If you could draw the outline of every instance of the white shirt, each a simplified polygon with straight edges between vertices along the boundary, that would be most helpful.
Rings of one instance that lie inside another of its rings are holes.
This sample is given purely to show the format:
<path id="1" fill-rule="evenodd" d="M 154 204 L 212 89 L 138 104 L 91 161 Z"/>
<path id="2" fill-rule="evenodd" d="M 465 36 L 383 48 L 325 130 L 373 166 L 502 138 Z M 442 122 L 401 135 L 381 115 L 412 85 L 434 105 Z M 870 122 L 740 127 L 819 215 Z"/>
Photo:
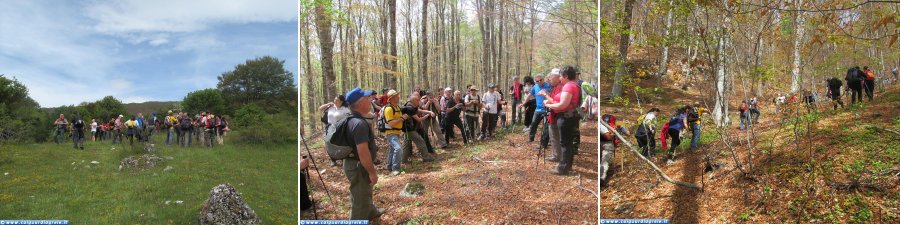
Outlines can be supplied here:
<path id="1" fill-rule="evenodd" d="M 349 108 L 342 106 L 337 108 L 335 107 L 331 107 L 326 110 L 327 116 L 327 120 L 329 124 L 333 124 L 340 120 L 341 119 L 348 116 L 351 112 Z"/>
<path id="2" fill-rule="evenodd" d="M 484 111 L 490 114 L 496 114 L 498 111 L 498 106 L 497 108 L 500 98 L 500 97 L 499 93 L 495 92 L 486 92 L 483 96 L 482 101 L 484 105 Z"/>
<path id="3" fill-rule="evenodd" d="M 93 122 L 89 125 L 91 125 L 91 132 L 96 132 L 98 124 L 96 123 L 98 122 Z"/>

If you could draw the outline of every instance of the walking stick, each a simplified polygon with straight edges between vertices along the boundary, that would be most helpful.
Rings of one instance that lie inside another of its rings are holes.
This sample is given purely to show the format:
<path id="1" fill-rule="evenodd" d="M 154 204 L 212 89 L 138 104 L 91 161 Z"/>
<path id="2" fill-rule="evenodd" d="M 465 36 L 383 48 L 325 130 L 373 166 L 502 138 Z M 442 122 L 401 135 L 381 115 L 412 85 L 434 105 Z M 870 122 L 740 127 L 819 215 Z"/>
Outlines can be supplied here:
<path id="1" fill-rule="evenodd" d="M 319 176 L 320 182 L 321 182 L 326 193 L 329 198 L 329 200 L 332 199 L 332 198 L 323 179 L 322 178 L 321 174 L 318 169 L 318 167 L 315 161 L 316 160 L 311 157 L 313 157 L 310 150 L 309 149 L 306 141 L 301 131 L 300 136 L 300 137 L 309 156 L 312 160 L 313 166 L 316 170 L 316 171 Z M 308 177 L 308 172 L 307 175 Z"/>
<path id="2" fill-rule="evenodd" d="M 314 215 L 314 219 L 318 221 L 317 208 L 314 204 L 312 207 Z M 304 169 L 304 171 L 306 175 L 307 180 L 309 180 L 309 177 L 308 168 Z M 309 185 L 308 183 L 307 185 Z"/>

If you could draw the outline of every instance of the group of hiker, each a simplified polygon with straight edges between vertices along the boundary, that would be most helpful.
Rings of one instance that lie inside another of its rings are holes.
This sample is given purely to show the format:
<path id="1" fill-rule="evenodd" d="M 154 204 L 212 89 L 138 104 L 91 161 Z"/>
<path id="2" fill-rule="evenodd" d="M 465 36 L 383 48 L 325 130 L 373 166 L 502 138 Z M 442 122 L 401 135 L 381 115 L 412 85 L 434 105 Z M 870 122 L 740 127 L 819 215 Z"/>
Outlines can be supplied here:
<path id="1" fill-rule="evenodd" d="M 681 144 L 683 138 L 687 133 L 691 133 L 690 150 L 696 150 L 699 146 L 700 138 L 702 134 L 701 117 L 706 114 L 707 109 L 701 106 L 698 101 L 691 105 L 686 105 L 679 107 L 668 117 L 662 117 L 667 119 L 661 128 L 657 129 L 657 119 L 662 110 L 653 107 L 637 119 L 637 126 L 634 130 L 634 137 L 644 157 L 653 158 L 656 152 L 656 136 L 658 135 L 669 163 L 675 161 L 677 147 Z M 609 114 L 604 114 L 601 118 L 609 127 L 599 126 L 600 145 L 601 155 L 599 181 L 602 187 L 609 178 L 614 154 L 619 141 L 612 129 L 624 136 L 632 135 L 628 128 L 616 124 L 616 116 Z"/>
<path id="2" fill-rule="evenodd" d="M 523 82 L 514 76 L 506 96 L 498 85 L 491 84 L 482 92 L 476 85 L 468 85 L 462 90 L 447 87 L 430 92 L 419 87 L 405 95 L 405 101 L 401 103 L 401 92 L 386 87 L 379 93 L 373 90 L 366 91 L 357 87 L 343 95 L 337 96 L 329 103 L 320 106 L 319 111 L 323 112 L 321 121 L 326 124 L 326 143 L 340 139 L 354 150 L 352 154 L 342 160 L 343 168 L 350 183 L 351 206 L 350 219 L 372 219 L 381 215 L 384 211 L 376 208 L 372 201 L 372 186 L 378 182 L 378 176 L 375 167 L 378 150 L 375 137 L 381 136 L 386 144 L 386 168 L 393 177 L 402 174 L 402 164 L 409 162 L 414 144 L 423 162 L 435 161 L 434 147 L 447 148 L 457 136 L 456 127 L 463 145 L 478 141 L 495 139 L 499 128 L 520 124 L 524 124 L 529 135 L 529 142 L 533 142 L 539 124 L 544 121 L 543 134 L 540 145 L 534 149 L 546 149 L 549 145 L 554 147 L 553 155 L 546 159 L 559 163 L 550 173 L 560 175 L 571 174 L 574 157 L 579 146 L 579 126 L 583 117 L 595 118 L 597 110 L 596 98 L 586 99 L 583 94 L 586 85 L 588 93 L 593 90 L 592 84 L 581 85 L 578 80 L 579 72 L 573 65 L 551 70 L 545 83 L 544 76 L 525 77 Z M 338 161 L 332 158 L 332 166 Z"/>
<path id="3" fill-rule="evenodd" d="M 191 117 L 187 112 L 174 113 L 170 109 L 162 124 L 162 128 L 167 130 L 166 144 L 171 145 L 175 142 L 182 147 L 189 147 L 194 143 L 198 143 L 204 147 L 213 147 L 217 144 L 224 145 L 224 138 L 230 130 L 228 121 L 226 117 L 204 111 Z"/>
<path id="4" fill-rule="evenodd" d="M 148 142 L 152 135 L 159 132 L 159 128 L 167 130 L 166 144 L 171 145 L 177 133 L 177 142 L 186 147 L 190 145 L 192 133 L 198 143 L 211 147 L 216 143 L 223 144 L 223 137 L 228 130 L 228 123 L 225 118 L 204 112 L 192 118 L 186 112 L 174 113 L 170 109 L 167 116 L 161 121 L 154 112 L 149 118 L 145 118 L 142 112 L 127 118 L 123 115 L 112 117 L 107 121 L 95 118 L 86 123 L 79 115 L 74 114 L 69 121 L 62 113 L 54 122 L 54 143 L 60 144 L 66 141 L 67 133 L 71 135 L 74 149 L 83 149 L 86 136 L 86 131 L 90 131 L 89 138 L 93 141 L 101 141 L 110 140 L 114 144 L 122 143 L 126 138 L 132 146 L 135 140 L 139 142 Z"/>

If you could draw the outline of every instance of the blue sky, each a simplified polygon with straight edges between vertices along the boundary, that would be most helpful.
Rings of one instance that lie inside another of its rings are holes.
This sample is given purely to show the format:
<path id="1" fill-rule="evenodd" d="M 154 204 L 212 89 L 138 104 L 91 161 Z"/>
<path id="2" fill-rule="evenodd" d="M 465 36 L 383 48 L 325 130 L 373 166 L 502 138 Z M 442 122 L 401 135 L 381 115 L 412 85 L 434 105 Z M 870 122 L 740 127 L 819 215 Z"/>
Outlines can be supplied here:
<path id="1" fill-rule="evenodd" d="M 0 10 L 0 74 L 16 78 L 28 87 L 30 96 L 43 107 L 55 107 L 99 100 L 104 96 L 111 95 L 127 103 L 150 101 L 179 101 L 190 91 L 216 87 L 216 77 L 248 59 L 269 55 L 285 60 L 285 67 L 294 74 L 296 83 L 298 55 L 297 36 L 297 4 L 296 0 L 253 1 L 247 0 L 225 1 L 201 0 L 195 1 L 162 0 L 154 1 L 132 0 L 110 1 L 3 1 Z"/>

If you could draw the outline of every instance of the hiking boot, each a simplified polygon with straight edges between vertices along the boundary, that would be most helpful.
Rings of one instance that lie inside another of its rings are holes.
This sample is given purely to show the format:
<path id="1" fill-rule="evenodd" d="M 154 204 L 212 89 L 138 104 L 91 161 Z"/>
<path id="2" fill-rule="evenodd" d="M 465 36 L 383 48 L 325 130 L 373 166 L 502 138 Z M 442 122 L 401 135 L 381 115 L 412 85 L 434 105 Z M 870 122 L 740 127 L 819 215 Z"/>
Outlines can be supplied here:
<path id="1" fill-rule="evenodd" d="M 563 175 L 568 175 L 569 173 L 569 171 L 559 171 L 558 168 L 554 168 L 549 171 L 551 174 L 565 176 Z"/>
<path id="2" fill-rule="evenodd" d="M 328 164 L 330 165 L 328 166 L 337 166 L 337 164 L 335 160 L 329 160 Z"/>
<path id="3" fill-rule="evenodd" d="M 392 171 L 391 174 L 392 176 L 396 176 L 400 174 L 400 171 Z"/>

